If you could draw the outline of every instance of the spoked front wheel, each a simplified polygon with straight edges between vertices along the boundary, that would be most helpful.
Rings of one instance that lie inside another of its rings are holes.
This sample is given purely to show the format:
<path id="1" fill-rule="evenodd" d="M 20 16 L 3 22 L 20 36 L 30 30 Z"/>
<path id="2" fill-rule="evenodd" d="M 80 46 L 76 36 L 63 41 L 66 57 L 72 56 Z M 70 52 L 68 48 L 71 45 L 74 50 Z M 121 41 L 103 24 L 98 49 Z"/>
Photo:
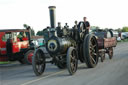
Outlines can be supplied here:
<path id="1" fill-rule="evenodd" d="M 36 75 L 37 76 L 38 76 L 42 75 L 45 69 L 45 57 L 43 51 L 42 51 L 39 49 L 38 48 L 34 54 L 33 58 L 32 59 L 32 65 L 34 72 Z"/>
<path id="2" fill-rule="evenodd" d="M 72 75 L 77 71 L 78 63 L 77 53 L 75 49 L 76 48 L 71 47 L 68 49 L 67 56 L 67 68 L 70 74 L 71 75 Z"/>

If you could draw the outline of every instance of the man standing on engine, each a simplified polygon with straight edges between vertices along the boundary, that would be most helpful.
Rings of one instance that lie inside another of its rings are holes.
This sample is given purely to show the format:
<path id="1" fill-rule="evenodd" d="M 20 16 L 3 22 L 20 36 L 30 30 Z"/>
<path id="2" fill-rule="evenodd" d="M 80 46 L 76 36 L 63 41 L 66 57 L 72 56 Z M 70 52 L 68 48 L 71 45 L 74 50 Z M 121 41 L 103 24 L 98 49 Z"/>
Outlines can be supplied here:
<path id="1" fill-rule="evenodd" d="M 87 20 L 87 18 L 85 17 L 82 19 L 84 20 L 85 28 L 85 33 L 88 34 L 89 34 L 90 24 Z"/>

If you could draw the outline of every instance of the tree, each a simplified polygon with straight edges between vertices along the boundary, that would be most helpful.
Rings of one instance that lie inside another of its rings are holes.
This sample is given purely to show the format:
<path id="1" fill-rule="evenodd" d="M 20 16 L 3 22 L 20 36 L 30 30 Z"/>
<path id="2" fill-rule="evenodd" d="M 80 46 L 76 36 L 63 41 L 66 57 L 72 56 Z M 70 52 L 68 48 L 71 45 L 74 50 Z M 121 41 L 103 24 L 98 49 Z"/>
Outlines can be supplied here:
<path id="1" fill-rule="evenodd" d="M 42 36 L 43 34 L 43 29 L 42 31 L 38 31 L 36 35 Z"/>
<path id="2" fill-rule="evenodd" d="M 122 32 L 128 32 L 128 27 L 126 26 L 122 28 Z"/>
<path id="3" fill-rule="evenodd" d="M 105 28 L 105 30 L 109 30 L 109 28 Z"/>
<path id="4" fill-rule="evenodd" d="M 120 28 L 116 29 L 114 30 L 120 32 L 123 30 Z"/>
<path id="5" fill-rule="evenodd" d="M 23 27 L 26 28 L 29 26 L 27 24 L 23 24 Z"/>
<path id="6" fill-rule="evenodd" d="M 35 32 L 33 28 L 31 30 L 31 35 L 34 36 L 35 36 Z"/>
<path id="7" fill-rule="evenodd" d="M 31 35 L 34 36 L 35 36 L 35 32 L 33 28 L 32 28 L 28 25 L 27 24 L 23 24 L 23 27 L 27 29 L 27 28 L 31 28 Z"/>
<path id="8" fill-rule="evenodd" d="M 91 32 L 94 32 L 100 29 L 100 27 L 96 26 L 91 26 L 91 28 L 89 28 L 93 31 Z"/>

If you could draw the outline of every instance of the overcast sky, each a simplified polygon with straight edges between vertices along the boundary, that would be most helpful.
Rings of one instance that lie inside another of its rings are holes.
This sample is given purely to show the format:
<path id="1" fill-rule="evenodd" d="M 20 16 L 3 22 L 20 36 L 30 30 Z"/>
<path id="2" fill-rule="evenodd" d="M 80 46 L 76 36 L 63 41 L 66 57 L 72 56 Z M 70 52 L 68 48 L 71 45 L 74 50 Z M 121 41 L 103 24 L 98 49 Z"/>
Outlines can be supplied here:
<path id="1" fill-rule="evenodd" d="M 92 27 L 93 26 L 98 26 L 102 28 L 121 28 L 124 26 L 128 26 L 128 13 L 127 0 L 0 0 L 0 29 L 21 29 L 23 28 L 23 24 L 27 24 L 34 28 L 36 32 L 39 30 L 41 30 L 46 27 L 50 25 L 49 14 L 48 6 L 52 5 L 56 6 L 56 21 L 58 22 L 62 22 L 62 27 L 66 21 L 68 23 L 71 28 L 74 24 L 75 19 L 76 20 L 78 21 L 82 21 L 84 16 L 86 16 Z"/>

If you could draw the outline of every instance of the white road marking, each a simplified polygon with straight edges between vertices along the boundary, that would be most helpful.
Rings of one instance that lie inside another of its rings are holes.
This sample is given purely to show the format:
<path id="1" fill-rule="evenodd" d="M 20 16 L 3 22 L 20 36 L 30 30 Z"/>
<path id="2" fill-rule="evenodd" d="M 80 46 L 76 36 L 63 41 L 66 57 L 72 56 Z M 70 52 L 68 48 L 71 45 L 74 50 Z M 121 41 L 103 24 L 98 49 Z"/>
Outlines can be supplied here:
<path id="1" fill-rule="evenodd" d="M 63 73 L 65 70 L 59 72 L 57 72 L 53 74 L 40 78 L 36 79 L 37 80 L 32 80 L 22 84 L 20 85 L 27 85 L 38 81 L 42 79 L 49 78 L 47 77 L 53 76 L 57 74 Z"/>
<path id="2" fill-rule="evenodd" d="M 38 81 L 42 79 L 48 78 L 48 77 L 56 75 L 64 72 L 65 71 L 67 70 L 62 70 L 64 71 L 60 71 L 47 76 L 33 80 L 27 82 L 20 85 L 28 85 Z M 84 65 L 82 64 L 78 65 L 80 66 Z"/>

